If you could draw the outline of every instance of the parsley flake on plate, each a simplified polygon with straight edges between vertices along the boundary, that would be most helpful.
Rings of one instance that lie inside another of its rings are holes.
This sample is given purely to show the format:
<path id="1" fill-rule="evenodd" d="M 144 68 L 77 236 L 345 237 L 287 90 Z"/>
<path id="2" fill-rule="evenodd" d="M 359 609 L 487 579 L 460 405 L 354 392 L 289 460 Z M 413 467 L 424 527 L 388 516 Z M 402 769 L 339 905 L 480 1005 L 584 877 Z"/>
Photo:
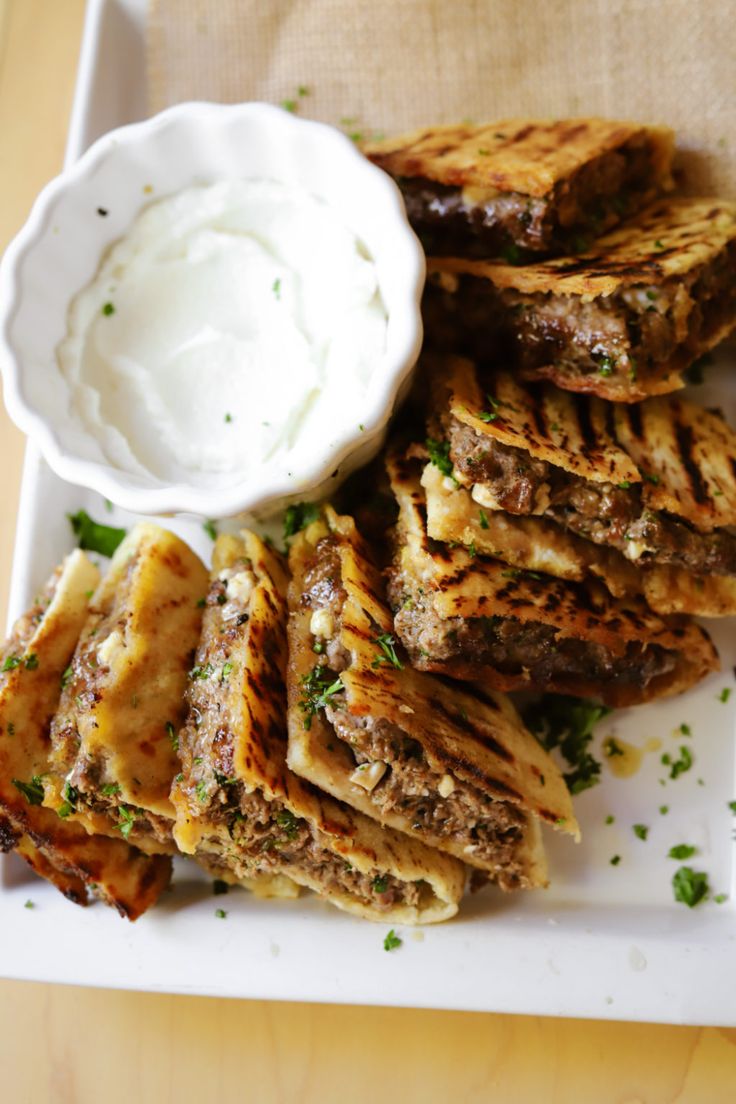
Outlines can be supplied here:
<path id="1" fill-rule="evenodd" d="M 682 860 L 687 859 L 696 854 L 697 848 L 694 846 L 683 843 L 670 848 L 667 857 L 677 860 Z"/>
<path id="2" fill-rule="evenodd" d="M 672 883 L 675 900 L 684 904 L 691 909 L 707 897 L 709 890 L 708 878 L 706 872 L 698 872 L 687 866 L 682 866 L 673 874 Z"/>
<path id="3" fill-rule="evenodd" d="M 402 946 L 403 941 L 396 933 L 394 929 L 391 929 L 384 938 L 383 947 L 385 951 L 389 952 Z"/>
<path id="4" fill-rule="evenodd" d="M 632 827 L 633 832 L 637 838 L 643 841 L 646 841 L 648 836 L 649 828 L 648 826 L 641 824 L 634 824 Z"/>

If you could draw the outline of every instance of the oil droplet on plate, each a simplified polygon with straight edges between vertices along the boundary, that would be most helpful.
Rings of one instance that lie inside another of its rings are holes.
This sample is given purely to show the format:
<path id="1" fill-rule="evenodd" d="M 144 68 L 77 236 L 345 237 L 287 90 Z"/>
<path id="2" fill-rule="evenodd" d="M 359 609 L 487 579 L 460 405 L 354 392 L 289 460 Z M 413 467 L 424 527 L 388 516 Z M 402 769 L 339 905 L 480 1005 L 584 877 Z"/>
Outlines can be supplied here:
<path id="1" fill-rule="evenodd" d="M 615 777 L 626 778 L 633 776 L 640 768 L 645 754 L 655 752 L 661 748 L 662 744 L 661 738 L 650 737 L 642 747 L 634 745 L 616 736 L 611 736 L 604 743 L 603 749 L 607 765 Z"/>

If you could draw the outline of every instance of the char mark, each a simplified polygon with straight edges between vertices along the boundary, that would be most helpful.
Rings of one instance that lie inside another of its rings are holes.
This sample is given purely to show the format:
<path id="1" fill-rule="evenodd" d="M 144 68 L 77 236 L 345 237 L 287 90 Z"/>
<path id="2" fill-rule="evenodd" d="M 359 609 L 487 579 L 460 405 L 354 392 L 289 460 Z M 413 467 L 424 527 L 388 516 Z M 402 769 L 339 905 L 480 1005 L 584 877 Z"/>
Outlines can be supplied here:
<path id="1" fill-rule="evenodd" d="M 700 505 L 711 502 L 709 491 L 693 455 L 694 440 L 692 428 L 678 421 L 676 425 L 676 436 L 681 459 L 688 476 L 694 498 Z"/>

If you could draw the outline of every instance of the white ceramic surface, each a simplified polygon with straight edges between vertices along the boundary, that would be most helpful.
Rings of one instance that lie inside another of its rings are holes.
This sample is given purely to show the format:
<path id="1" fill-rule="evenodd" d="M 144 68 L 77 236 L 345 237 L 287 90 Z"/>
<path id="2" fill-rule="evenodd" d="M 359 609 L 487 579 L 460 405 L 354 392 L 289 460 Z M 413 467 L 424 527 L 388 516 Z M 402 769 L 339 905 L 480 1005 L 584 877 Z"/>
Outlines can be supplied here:
<path id="1" fill-rule="evenodd" d="M 196 103 L 179 105 L 143 122 L 116 129 L 100 138 L 41 193 L 26 224 L 7 251 L 0 266 L 0 362 L 5 384 L 5 401 L 13 421 L 37 443 L 51 468 L 65 480 L 96 490 L 125 509 L 143 513 L 194 513 L 216 518 L 247 512 L 272 513 L 292 500 L 323 495 L 380 449 L 389 417 L 408 384 L 421 339 L 419 304 L 424 275 L 423 252 L 407 221 L 400 193 L 389 177 L 368 162 L 345 135 L 330 126 L 305 120 L 269 104 L 225 105 Z M 71 391 L 56 362 L 56 347 L 65 334 L 69 299 L 93 278 L 105 250 L 123 235 L 143 206 L 192 185 L 233 178 L 275 180 L 302 190 L 326 202 L 334 215 L 358 236 L 374 260 L 380 292 L 388 317 L 385 353 L 375 365 L 358 418 L 346 412 L 342 422 L 314 423 L 308 442 L 297 439 L 290 453 L 246 472 L 210 474 L 206 479 L 188 479 L 183 468 L 176 483 L 114 467 L 70 403 Z"/>
<path id="2" fill-rule="evenodd" d="M 736 691 L 725 704 L 717 700 L 723 687 L 735 687 L 736 642 L 733 621 L 710 623 L 724 669 L 682 698 L 615 714 L 601 726 L 592 750 L 601 759 L 601 741 L 611 732 L 641 747 L 653 736 L 676 754 L 678 725 L 690 723 L 694 769 L 671 782 L 655 753 L 646 754 L 640 772 L 628 781 L 615 778 L 604 763 L 601 784 L 574 799 L 584 838 L 580 846 L 546 833 L 552 882 L 549 890 L 509 897 L 488 890 L 466 900 L 457 920 L 424 930 L 421 940 L 402 929 L 403 947 L 387 955 L 381 947 L 386 928 L 355 920 L 313 899 L 284 902 L 258 901 L 242 891 L 214 900 L 207 884 L 189 862 L 178 863 L 173 892 L 133 926 L 102 906 L 81 910 L 31 874 L 16 856 L 0 857 L 0 975 L 86 985 L 251 998 L 325 1001 L 736 1026 L 736 913 L 732 832 L 736 825 L 726 803 L 736 797 Z M 109 126 L 136 118 L 145 108 L 143 38 L 144 0 L 91 0 L 68 152 L 71 160 Z M 83 507 L 100 520 L 127 526 L 136 519 L 118 510 L 108 515 L 98 494 L 62 482 L 30 446 L 25 467 L 11 596 L 11 617 L 19 614 L 56 560 L 74 544 L 65 514 Z M 683 841 L 699 847 L 690 865 L 707 872 L 713 891 L 730 895 L 723 905 L 707 902 L 690 911 L 673 900 L 671 878 L 678 864 L 665 856 L 671 846 Z M 732 349 L 692 396 L 705 405 L 721 405 L 733 425 L 736 421 L 735 355 Z M 170 526 L 206 557 L 211 544 L 198 523 L 179 519 Z M 636 838 L 631 827 L 640 822 L 650 827 L 647 841 Z M 227 920 L 215 918 L 215 905 L 227 908 Z"/>

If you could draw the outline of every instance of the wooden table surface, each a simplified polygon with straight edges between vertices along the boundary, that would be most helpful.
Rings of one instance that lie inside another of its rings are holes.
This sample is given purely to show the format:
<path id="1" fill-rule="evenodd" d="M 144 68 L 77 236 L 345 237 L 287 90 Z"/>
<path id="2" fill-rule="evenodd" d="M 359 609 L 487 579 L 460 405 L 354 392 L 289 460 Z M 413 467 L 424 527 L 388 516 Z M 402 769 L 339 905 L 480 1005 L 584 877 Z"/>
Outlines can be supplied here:
<path id="1" fill-rule="evenodd" d="M 543 1101 L 547 1104 L 663 1104 L 676 1101 L 715 1104 L 736 1099 L 736 1031 L 488 1015 L 220 1000 L 113 992 L 0 981 L 0 1100 L 13 1104 L 84 1104 L 97 1100 L 134 1102 L 205 1101 L 363 1102 L 379 1097 L 390 1102 Z M 38 190 L 61 166 L 81 31 L 84 0 L 0 0 L 0 250 L 22 223 Z M 0 408 L 0 620 L 4 623 L 24 440 Z"/>

